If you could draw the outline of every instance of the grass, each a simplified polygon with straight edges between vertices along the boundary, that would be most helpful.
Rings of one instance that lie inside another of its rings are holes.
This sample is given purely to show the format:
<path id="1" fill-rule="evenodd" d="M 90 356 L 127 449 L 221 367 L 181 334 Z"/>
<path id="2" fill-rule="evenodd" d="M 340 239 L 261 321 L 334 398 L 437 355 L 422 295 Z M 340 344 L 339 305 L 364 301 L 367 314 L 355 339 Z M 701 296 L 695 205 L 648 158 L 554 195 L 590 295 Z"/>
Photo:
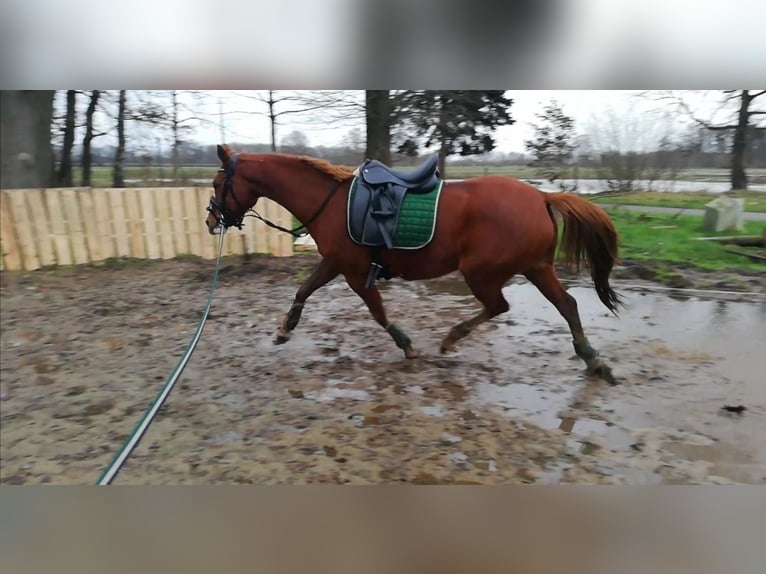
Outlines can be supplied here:
<path id="1" fill-rule="evenodd" d="M 739 190 L 720 194 L 693 192 L 675 192 L 671 193 L 659 192 L 638 192 L 596 198 L 592 199 L 597 204 L 631 205 L 703 209 L 708 202 L 722 195 L 745 199 L 745 212 L 766 212 L 766 193 L 754 191 Z"/>
<path id="2" fill-rule="evenodd" d="M 91 267 L 116 270 L 135 269 L 140 269 L 149 267 L 153 265 L 159 260 L 130 257 L 113 257 L 100 261 L 92 262 L 86 265 Z"/>
<path id="3" fill-rule="evenodd" d="M 155 182 L 150 180 L 165 179 L 171 179 L 173 174 L 170 166 L 157 167 L 125 166 L 124 171 L 124 179 L 129 180 L 142 180 L 137 182 L 126 181 L 126 187 L 137 187 L 146 186 L 146 183 L 153 183 L 157 185 L 171 185 L 172 182 Z M 178 169 L 181 180 L 196 179 L 209 180 L 210 186 L 219 166 L 182 166 Z M 91 187 L 112 187 L 112 166 L 94 166 L 91 171 Z M 73 168 L 73 179 L 75 186 L 79 186 L 81 182 L 81 172 L 80 168 Z M 183 186 L 183 181 L 176 185 Z"/>
<path id="4" fill-rule="evenodd" d="M 702 218 L 697 216 L 675 216 L 664 214 L 648 214 L 618 209 L 609 213 L 620 235 L 620 259 L 664 261 L 675 264 L 690 264 L 705 269 L 714 270 L 733 269 L 766 270 L 766 265 L 752 261 L 742 256 L 727 252 L 725 246 L 714 242 L 696 241 L 698 237 L 729 235 L 760 235 L 766 226 L 763 222 L 746 221 L 741 232 L 730 231 L 719 233 L 702 231 Z"/>
<path id="5" fill-rule="evenodd" d="M 476 177 L 486 175 L 503 175 L 513 177 L 519 179 L 540 179 L 540 170 L 536 168 L 522 165 L 496 166 L 451 166 L 447 165 L 446 174 L 447 178 L 462 179 Z"/>

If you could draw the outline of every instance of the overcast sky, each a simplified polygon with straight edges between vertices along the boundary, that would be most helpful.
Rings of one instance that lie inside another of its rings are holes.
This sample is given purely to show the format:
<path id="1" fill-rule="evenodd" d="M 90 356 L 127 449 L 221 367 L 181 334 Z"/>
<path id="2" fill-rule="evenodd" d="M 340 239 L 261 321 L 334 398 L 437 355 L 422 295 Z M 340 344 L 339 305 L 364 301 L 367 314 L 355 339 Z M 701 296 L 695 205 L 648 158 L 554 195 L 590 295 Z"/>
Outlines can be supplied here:
<path id="1" fill-rule="evenodd" d="M 567 114 L 573 117 L 582 131 L 587 131 L 587 125 L 610 105 L 619 114 L 640 109 L 649 109 L 649 104 L 637 96 L 641 92 L 621 91 L 508 91 L 507 96 L 513 99 L 511 114 L 515 124 L 499 128 L 496 133 L 497 149 L 504 152 L 524 152 L 524 140 L 531 136 L 532 130 L 530 123 L 535 121 L 535 115 L 552 99 L 557 99 Z M 217 101 L 221 97 L 224 113 L 224 130 L 227 141 L 267 143 L 270 139 L 269 119 L 262 115 L 232 114 L 233 111 L 266 111 L 265 104 L 248 100 L 230 92 L 210 92 L 211 98 L 210 113 L 215 114 L 219 111 Z M 293 116 L 287 115 L 280 119 L 277 135 L 277 141 L 293 130 L 301 130 L 308 138 L 311 146 L 340 144 L 353 126 L 360 127 L 364 133 L 364 121 L 331 122 L 327 124 L 301 120 Z M 195 141 L 202 143 L 218 142 L 220 138 L 220 127 L 215 124 L 199 127 L 194 136 Z"/>
<path id="2" fill-rule="evenodd" d="M 566 114 L 574 117 L 577 134 L 588 134 L 595 147 L 610 147 L 614 149 L 645 149 L 655 146 L 662 137 L 677 137 L 686 132 L 691 123 L 688 117 L 670 104 L 660 102 L 639 91 L 582 90 L 556 91 L 513 91 L 505 93 L 513 100 L 510 112 L 515 124 L 498 128 L 495 134 L 498 152 L 525 152 L 524 141 L 532 137 L 536 116 L 550 100 L 557 99 Z M 205 122 L 190 124 L 194 129 L 183 137 L 204 145 L 222 143 L 270 143 L 270 124 L 265 103 L 252 98 L 253 94 L 265 95 L 265 91 L 253 92 L 219 91 L 201 92 L 195 100 L 190 93 L 178 91 L 185 106 L 181 119 L 196 116 L 204 118 Z M 305 134 L 310 146 L 331 146 L 347 144 L 349 131 L 357 126 L 364 137 L 365 129 L 360 106 L 356 116 L 343 118 L 320 110 L 308 116 L 286 114 L 278 118 L 277 144 L 292 131 L 299 130 Z M 720 108 L 721 92 L 680 92 L 701 119 L 731 122 L 733 118 L 732 107 Z M 159 144 L 166 149 L 170 142 L 170 131 L 134 123 L 129 126 L 128 145 L 133 149 L 156 150 Z M 102 113 L 96 127 L 108 133 L 98 144 L 115 144 L 114 118 Z M 171 92 L 154 92 L 155 100 L 167 109 L 171 107 Z M 62 113 L 65 106 L 62 90 L 57 97 L 58 114 Z M 103 103 L 110 111 L 114 106 L 114 93 Z M 81 97 L 78 102 L 82 114 L 88 98 Z M 766 116 L 753 116 L 761 124 L 766 123 Z M 357 97 L 363 100 L 363 91 L 357 91 Z M 276 98 L 288 93 L 276 91 Z M 284 110 L 287 103 L 276 109 Z"/>
<path id="3" fill-rule="evenodd" d="M 648 98 L 639 91 L 596 90 L 530 91 L 508 91 L 507 96 L 513 99 L 511 114 L 516 123 L 498 128 L 496 133 L 497 149 L 503 152 L 524 152 L 524 141 L 532 136 L 535 117 L 550 100 L 556 99 L 566 113 L 574 118 L 576 131 L 591 135 L 604 128 L 610 114 L 616 119 L 620 129 L 634 131 L 633 137 L 646 138 L 646 145 L 652 145 L 664 135 L 678 132 L 689 126 L 689 119 L 681 114 L 659 115 L 670 110 L 670 106 Z M 218 100 L 222 100 L 225 139 L 229 142 L 266 143 L 270 141 L 269 119 L 263 115 L 231 112 L 248 110 L 264 113 L 266 105 L 240 96 L 235 92 L 208 92 L 208 113 L 215 118 L 218 111 Z M 312 146 L 341 144 L 354 126 L 359 127 L 364 134 L 364 120 L 324 121 L 321 111 L 310 121 L 288 114 L 279 119 L 277 142 L 294 130 L 303 131 Z M 685 92 L 684 97 L 707 119 L 728 120 L 726 109 L 716 113 L 721 92 Z M 192 139 L 201 143 L 219 142 L 221 135 L 220 125 L 199 126 Z"/>

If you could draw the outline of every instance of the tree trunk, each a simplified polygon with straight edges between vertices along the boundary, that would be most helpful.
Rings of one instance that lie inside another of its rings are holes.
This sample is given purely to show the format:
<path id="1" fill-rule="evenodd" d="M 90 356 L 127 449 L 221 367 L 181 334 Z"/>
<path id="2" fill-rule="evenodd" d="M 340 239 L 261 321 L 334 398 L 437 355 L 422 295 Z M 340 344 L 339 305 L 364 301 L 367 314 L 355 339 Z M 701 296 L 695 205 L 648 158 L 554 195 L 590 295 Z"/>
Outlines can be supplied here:
<path id="1" fill-rule="evenodd" d="M 438 153 L 438 169 L 442 178 L 446 178 L 446 160 L 449 142 L 446 136 L 446 129 L 447 117 L 446 102 L 441 98 L 439 98 L 440 102 L 439 124 L 440 142 L 440 147 Z"/>
<path id="2" fill-rule="evenodd" d="M 271 134 L 271 152 L 277 152 L 275 125 L 276 127 L 276 116 L 274 108 L 275 101 L 273 95 L 273 90 L 269 90 L 268 93 L 269 94 L 268 98 L 269 114 Z"/>
<path id="3" fill-rule="evenodd" d="M 732 190 L 744 190 L 748 188 L 747 176 L 744 165 L 744 159 L 746 147 L 746 140 L 749 121 L 749 106 L 752 98 L 749 94 L 748 90 L 741 90 L 740 105 L 736 127 L 732 144 L 731 175 L 731 184 Z"/>
<path id="4" fill-rule="evenodd" d="M 113 167 L 113 188 L 121 188 L 125 187 L 124 178 L 125 138 L 125 131 L 124 126 L 125 120 L 126 94 L 126 90 L 119 90 L 119 96 L 117 126 L 118 144 L 116 149 Z"/>
<path id="5" fill-rule="evenodd" d="M 441 177 L 444 178 L 446 177 L 446 150 L 444 147 L 440 147 L 438 154 L 438 169 Z"/>
<path id="6" fill-rule="evenodd" d="M 76 90 L 67 90 L 67 105 L 61 162 L 59 168 L 57 176 L 57 184 L 62 187 L 73 187 L 72 158 L 72 152 L 74 144 L 76 112 Z"/>
<path id="7" fill-rule="evenodd" d="M 86 129 L 83 141 L 82 155 L 81 162 L 82 174 L 81 185 L 84 187 L 91 187 L 91 165 L 92 161 L 91 150 L 91 142 L 94 137 L 93 128 L 93 118 L 100 95 L 100 90 L 93 90 L 91 93 L 91 98 L 86 113 Z"/>
<path id="8" fill-rule="evenodd" d="M 390 166 L 391 160 L 391 137 L 392 107 L 388 90 L 366 90 L 365 96 L 366 100 L 366 120 L 367 138 L 365 155 L 367 159 L 376 159 Z"/>
<path id="9" fill-rule="evenodd" d="M 173 145 L 172 154 L 173 169 L 172 176 L 174 183 L 177 184 L 179 180 L 179 161 L 180 149 L 179 126 L 178 114 L 177 91 L 172 91 L 172 102 L 173 104 L 172 119 Z"/>
<path id="10" fill-rule="evenodd" d="M 225 144 L 225 129 L 224 125 L 223 106 L 221 98 L 218 99 L 219 113 L 219 118 L 220 138 L 221 144 Z"/>
<path id="11" fill-rule="evenodd" d="M 0 188 L 44 188 L 54 186 L 55 170 L 51 131 L 53 108 L 54 90 L 2 90 L 0 94 Z"/>

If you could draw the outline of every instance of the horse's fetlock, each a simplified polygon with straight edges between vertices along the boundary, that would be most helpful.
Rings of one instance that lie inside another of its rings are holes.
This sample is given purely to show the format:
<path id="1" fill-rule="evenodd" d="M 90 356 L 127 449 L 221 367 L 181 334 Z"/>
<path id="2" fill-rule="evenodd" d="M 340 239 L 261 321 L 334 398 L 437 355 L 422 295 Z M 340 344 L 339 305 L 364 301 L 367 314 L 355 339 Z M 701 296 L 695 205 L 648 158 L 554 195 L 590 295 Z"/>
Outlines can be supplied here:
<path id="1" fill-rule="evenodd" d="M 407 349 L 411 347 L 411 340 L 401 328 L 397 325 L 391 322 L 386 328 L 386 330 L 392 338 L 398 347 L 402 349 Z"/>
<path id="2" fill-rule="evenodd" d="M 573 344 L 576 354 L 588 363 L 598 357 L 598 353 L 595 349 L 594 350 L 586 339 L 581 341 L 574 341 Z"/>
<path id="3" fill-rule="evenodd" d="M 469 335 L 472 330 L 470 326 L 461 323 L 454 327 L 454 332 L 459 338 L 463 338 Z"/>

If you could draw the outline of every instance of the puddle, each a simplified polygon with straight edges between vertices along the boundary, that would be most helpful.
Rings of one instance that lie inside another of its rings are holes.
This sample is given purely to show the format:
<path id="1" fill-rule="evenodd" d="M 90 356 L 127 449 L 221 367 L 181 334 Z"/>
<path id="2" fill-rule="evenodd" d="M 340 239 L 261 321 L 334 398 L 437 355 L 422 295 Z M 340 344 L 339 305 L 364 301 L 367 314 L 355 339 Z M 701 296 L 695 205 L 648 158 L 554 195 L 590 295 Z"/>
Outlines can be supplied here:
<path id="1" fill-rule="evenodd" d="M 577 299 L 583 326 L 592 343 L 611 364 L 623 383 L 615 387 L 588 382 L 581 362 L 573 359 L 570 337 L 558 312 L 530 284 L 511 284 L 503 291 L 512 308 L 507 315 L 495 320 L 492 330 L 479 327 L 484 348 L 473 341 L 463 353 L 477 362 L 488 361 L 511 365 L 497 381 L 481 380 L 470 385 L 470 400 L 477 404 L 503 410 L 508 417 L 569 434 L 583 445 L 578 452 L 586 454 L 602 448 L 629 454 L 643 451 L 642 434 L 652 428 L 659 465 L 661 456 L 673 456 L 708 465 L 709 472 L 735 481 L 766 482 L 766 395 L 764 344 L 766 340 L 766 302 L 734 302 L 686 297 L 681 301 L 662 294 L 628 291 L 622 293 L 627 305 L 617 319 L 606 311 L 590 288 L 573 287 L 568 290 Z M 748 408 L 742 415 L 721 416 L 720 408 L 725 404 L 744 405 Z M 709 437 L 711 444 L 701 446 L 688 443 L 692 437 Z M 436 290 L 446 290 L 443 280 Z M 518 368 L 522 357 L 525 369 Z M 596 439 L 597 447 L 588 442 Z"/>
<path id="2" fill-rule="evenodd" d="M 436 417 L 443 417 L 446 413 L 446 409 L 439 405 L 429 405 L 420 407 L 421 412 L 426 415 Z"/>
<path id="3" fill-rule="evenodd" d="M 503 386 L 485 382 L 477 384 L 473 391 L 474 398 L 481 404 L 490 404 L 504 409 L 509 417 L 522 417 L 536 425 L 545 428 L 557 428 L 561 421 L 559 413 L 567 408 L 575 391 L 574 387 L 567 390 L 547 391 L 542 385 L 514 384 Z"/>
<path id="4" fill-rule="evenodd" d="M 339 399 L 347 399 L 359 401 L 366 401 L 370 399 L 370 395 L 367 391 L 356 389 L 345 389 L 332 387 L 323 390 L 320 392 L 309 392 L 305 393 L 305 397 L 314 400 L 325 402 L 333 401 Z"/>

